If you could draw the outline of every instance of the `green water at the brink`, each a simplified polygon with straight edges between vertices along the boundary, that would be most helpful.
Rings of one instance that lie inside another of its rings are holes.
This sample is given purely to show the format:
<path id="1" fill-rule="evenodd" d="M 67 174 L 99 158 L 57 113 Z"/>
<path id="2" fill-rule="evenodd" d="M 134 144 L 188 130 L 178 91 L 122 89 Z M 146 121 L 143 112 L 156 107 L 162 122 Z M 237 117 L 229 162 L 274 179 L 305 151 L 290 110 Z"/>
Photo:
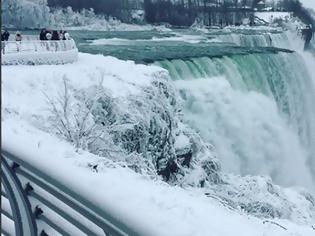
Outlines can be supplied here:
<path id="1" fill-rule="evenodd" d="M 124 60 L 132 60 L 138 63 L 152 63 L 159 60 L 172 59 L 185 59 L 203 57 L 221 57 L 225 55 L 247 54 L 254 53 L 267 53 L 265 52 L 275 53 L 279 51 L 288 51 L 283 49 L 278 49 L 271 47 L 241 47 L 229 42 L 218 42 L 215 39 L 219 32 L 214 32 L 211 34 L 202 34 L 186 30 L 177 31 L 179 30 L 171 32 L 159 32 L 155 31 L 139 32 L 117 32 L 101 33 L 97 32 L 89 33 L 89 36 L 84 36 L 85 32 L 71 32 L 73 36 L 76 40 L 80 51 L 84 52 L 114 56 Z M 98 43 L 93 43 L 93 41 L 98 39 L 111 39 L 107 41 Z M 219 35 L 226 35 L 222 33 Z M 180 38 L 182 34 L 182 41 Z"/>
<path id="2" fill-rule="evenodd" d="M 265 40 L 265 36 L 267 32 L 262 30 L 253 32 L 252 30 L 234 30 L 232 34 L 238 34 L 243 36 L 239 45 L 233 44 L 233 38 L 228 38 L 231 33 L 223 30 L 214 30 L 207 33 L 197 32 L 187 29 L 175 29 L 169 32 L 153 31 L 134 31 L 128 32 L 124 31 L 120 32 L 88 31 L 68 31 L 76 42 L 79 51 L 95 54 L 101 54 L 116 57 L 125 60 L 132 60 L 138 63 L 152 63 L 159 60 L 184 59 L 203 57 L 220 57 L 229 55 L 233 55 L 257 53 L 276 53 L 280 51 L 290 52 L 289 50 L 276 48 L 271 45 L 267 45 L 270 47 L 258 47 L 261 40 Z M 250 42 L 246 42 L 249 35 L 257 35 L 256 40 L 251 40 L 256 47 L 251 47 Z M 36 31 L 26 31 L 25 34 L 36 34 Z M 280 33 L 279 31 L 271 31 L 267 33 L 270 33 L 275 35 Z M 96 41 L 101 39 L 101 43 Z"/>

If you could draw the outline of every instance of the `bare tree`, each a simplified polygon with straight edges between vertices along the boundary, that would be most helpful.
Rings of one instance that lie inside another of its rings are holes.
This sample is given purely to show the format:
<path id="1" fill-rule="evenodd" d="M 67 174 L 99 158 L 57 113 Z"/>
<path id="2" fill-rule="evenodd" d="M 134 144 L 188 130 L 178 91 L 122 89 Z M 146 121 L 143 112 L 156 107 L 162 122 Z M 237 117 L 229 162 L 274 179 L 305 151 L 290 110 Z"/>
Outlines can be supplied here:
<path id="1" fill-rule="evenodd" d="M 52 127 L 57 134 L 66 140 L 74 144 L 76 149 L 81 148 L 86 149 L 89 143 L 93 142 L 93 140 L 101 137 L 102 135 L 93 119 L 92 111 L 95 105 L 96 99 L 94 99 L 92 103 L 88 103 L 88 97 L 83 97 L 82 101 L 75 100 L 65 75 L 63 78 L 63 90 L 61 94 L 55 99 L 52 98 L 45 93 L 44 94 L 50 107 L 51 115 L 50 119 Z M 97 93 L 95 97 L 99 96 Z"/>

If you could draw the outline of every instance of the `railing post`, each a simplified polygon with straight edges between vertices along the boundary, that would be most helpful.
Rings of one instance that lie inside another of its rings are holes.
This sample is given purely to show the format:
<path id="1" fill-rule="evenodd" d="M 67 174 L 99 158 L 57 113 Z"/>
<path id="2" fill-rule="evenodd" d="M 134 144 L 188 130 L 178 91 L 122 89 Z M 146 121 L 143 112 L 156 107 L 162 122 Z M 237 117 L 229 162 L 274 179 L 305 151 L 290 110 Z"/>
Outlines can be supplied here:
<path id="1" fill-rule="evenodd" d="M 40 234 L 40 236 L 49 236 L 43 229 Z"/>
<path id="2" fill-rule="evenodd" d="M 19 42 L 16 42 L 17 50 L 17 52 L 20 52 Z"/>
<path id="3" fill-rule="evenodd" d="M 1 49 L 3 53 L 4 55 L 5 53 L 5 51 L 6 43 L 7 42 L 3 41 L 1 43 Z"/>
<path id="4" fill-rule="evenodd" d="M 47 51 L 50 51 L 49 41 L 45 41 Z"/>

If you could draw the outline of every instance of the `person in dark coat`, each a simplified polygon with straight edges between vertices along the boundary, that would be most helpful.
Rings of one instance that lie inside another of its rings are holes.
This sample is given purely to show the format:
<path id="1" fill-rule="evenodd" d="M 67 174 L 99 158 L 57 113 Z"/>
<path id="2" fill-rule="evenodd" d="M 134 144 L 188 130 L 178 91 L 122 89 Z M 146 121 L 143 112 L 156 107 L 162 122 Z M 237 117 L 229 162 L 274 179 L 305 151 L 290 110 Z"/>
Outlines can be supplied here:
<path id="1" fill-rule="evenodd" d="M 40 40 L 47 40 L 46 36 L 47 32 L 47 30 L 46 29 L 42 29 L 40 33 Z"/>
<path id="2" fill-rule="evenodd" d="M 2 30 L 1 35 L 1 41 L 8 41 L 9 39 L 10 33 L 6 30 Z"/>
<path id="3" fill-rule="evenodd" d="M 313 37 L 313 33 L 314 35 L 312 27 L 309 25 L 307 26 L 306 27 L 306 28 L 302 30 L 302 34 L 305 41 L 304 50 L 309 50 L 310 48 L 310 42 Z"/>
<path id="4" fill-rule="evenodd" d="M 5 29 L 5 41 L 8 41 L 9 39 L 10 34 L 7 29 L 6 31 Z"/>
<path id="5" fill-rule="evenodd" d="M 59 36 L 58 31 L 54 30 L 52 33 L 52 37 L 51 40 L 59 40 Z"/>

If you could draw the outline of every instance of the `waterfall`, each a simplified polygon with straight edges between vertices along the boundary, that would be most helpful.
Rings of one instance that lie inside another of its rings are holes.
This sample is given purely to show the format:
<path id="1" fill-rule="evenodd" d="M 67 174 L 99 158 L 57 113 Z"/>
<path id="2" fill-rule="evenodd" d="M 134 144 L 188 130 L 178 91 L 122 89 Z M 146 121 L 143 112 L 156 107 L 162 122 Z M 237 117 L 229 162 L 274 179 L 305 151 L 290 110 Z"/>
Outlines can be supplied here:
<path id="1" fill-rule="evenodd" d="M 254 34 L 240 34 L 235 33 L 218 35 L 217 37 L 220 41 L 230 43 L 237 44 L 235 45 L 246 47 L 275 47 L 291 49 L 289 35 L 288 37 L 289 32 L 279 32 L 275 33 L 265 32 L 264 33 Z"/>
<path id="2" fill-rule="evenodd" d="M 208 141 L 215 145 L 224 170 L 238 174 L 269 175 L 278 183 L 287 186 L 297 185 L 307 187 L 314 190 L 315 182 L 315 104 L 315 86 L 311 76 L 302 56 L 297 53 L 285 53 L 267 54 L 257 54 L 226 56 L 219 58 L 193 58 L 189 60 L 165 60 L 154 63 L 168 70 L 182 97 L 185 116 L 188 122 Z"/>
<path id="3" fill-rule="evenodd" d="M 302 35 L 295 31 L 294 29 L 289 30 L 276 32 L 260 32 L 258 33 L 252 32 L 252 34 L 246 33 L 238 33 L 222 34 L 216 35 L 217 39 L 223 42 L 234 44 L 238 46 L 247 47 L 273 47 L 294 50 L 303 51 L 304 45 L 304 41 Z M 315 40 L 312 40 L 311 43 L 312 46 L 315 50 Z"/>

